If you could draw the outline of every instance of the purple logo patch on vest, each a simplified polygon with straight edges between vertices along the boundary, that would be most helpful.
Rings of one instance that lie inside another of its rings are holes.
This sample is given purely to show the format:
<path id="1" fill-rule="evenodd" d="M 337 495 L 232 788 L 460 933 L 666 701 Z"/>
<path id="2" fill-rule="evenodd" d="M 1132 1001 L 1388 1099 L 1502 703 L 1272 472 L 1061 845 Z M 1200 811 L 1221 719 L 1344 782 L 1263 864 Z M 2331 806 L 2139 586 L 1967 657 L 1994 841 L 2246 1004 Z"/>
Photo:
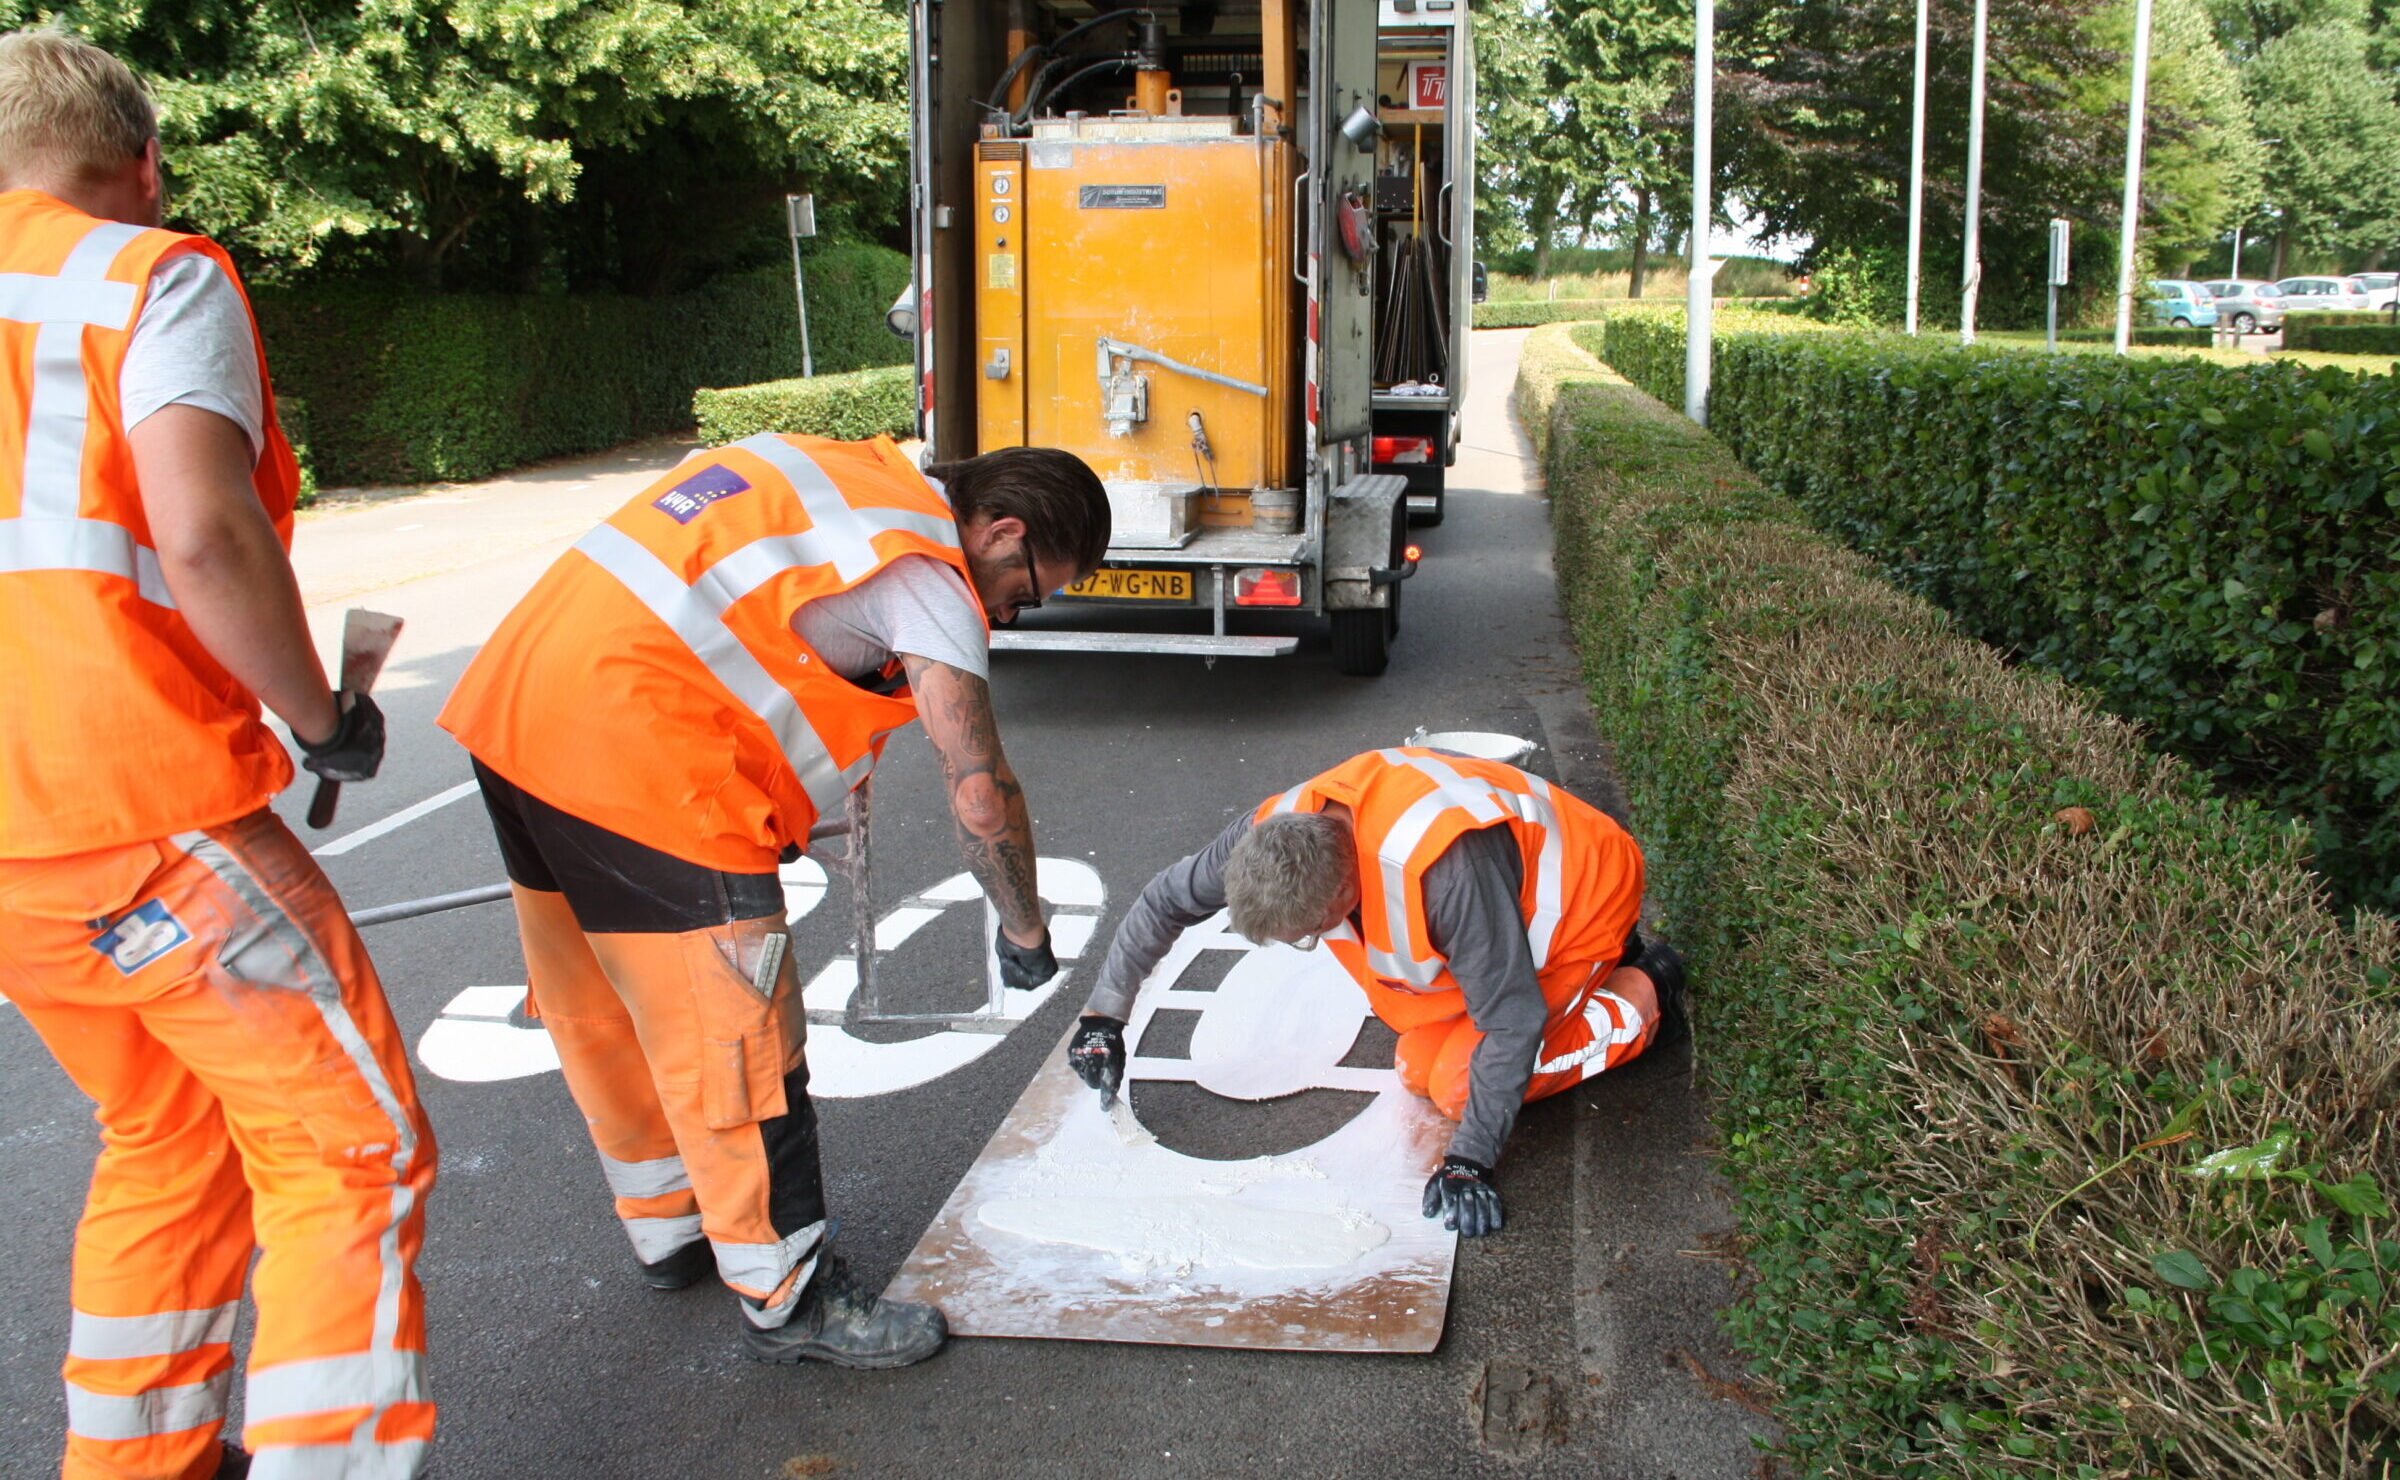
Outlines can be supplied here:
<path id="1" fill-rule="evenodd" d="M 674 518 L 679 524 L 687 524 L 714 501 L 748 489 L 752 485 L 736 472 L 722 465 L 712 464 L 679 483 L 655 500 L 652 506 Z"/>

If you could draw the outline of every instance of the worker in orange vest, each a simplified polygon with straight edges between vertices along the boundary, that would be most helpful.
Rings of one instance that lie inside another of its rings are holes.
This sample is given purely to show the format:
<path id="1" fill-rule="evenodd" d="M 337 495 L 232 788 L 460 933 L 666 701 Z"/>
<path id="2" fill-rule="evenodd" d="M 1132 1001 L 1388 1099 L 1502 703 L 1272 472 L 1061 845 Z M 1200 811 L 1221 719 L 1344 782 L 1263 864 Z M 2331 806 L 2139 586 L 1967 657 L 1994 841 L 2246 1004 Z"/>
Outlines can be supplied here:
<path id="1" fill-rule="evenodd" d="M 841 813 L 894 731 L 920 716 L 944 772 L 962 849 L 1000 917 L 996 951 L 1006 984 L 1030 990 L 1057 971 L 1035 888 L 1035 854 L 1026 804 L 1001 746 L 987 684 L 988 631 L 1097 568 L 1112 528 L 1104 486 L 1072 453 L 1015 447 L 918 472 L 886 437 L 859 444 L 765 433 L 690 457 L 586 535 L 543 576 L 470 665 L 439 720 L 470 751 L 512 886 L 529 974 L 528 1010 L 547 1024 L 645 1278 L 654 1288 L 681 1289 L 713 1271 L 742 1298 L 744 1346 L 758 1360 L 893 1368 L 931 1356 L 947 1335 L 940 1311 L 862 1292 L 830 1249 L 798 985 L 788 955 L 779 862 L 805 849 L 818 818 Z"/>
<path id="2" fill-rule="evenodd" d="M 107 52 L 52 28 L 0 34 L 0 661 L 11 687 L 0 731 L 0 986 L 97 1110 L 104 1133 L 75 1247 L 68 1354 L 65 1476 L 202 1480 L 251 1473 L 253 1455 L 219 1439 L 233 1365 L 230 1343 L 247 1274 L 256 1306 L 243 1439 L 255 1455 L 255 1476 L 411 1476 L 418 1473 L 436 1419 L 423 1377 L 424 1303 L 414 1273 L 436 1158 L 397 1028 L 366 951 L 309 854 L 267 805 L 294 776 L 283 747 L 261 720 L 261 701 L 285 720 L 317 775 L 346 782 L 372 778 L 383 750 L 382 718 L 364 694 L 336 697 L 310 640 L 288 554 L 297 475 L 239 275 L 205 238 L 162 230 L 160 152 L 151 104 L 133 75 Z"/>
<path id="3" fill-rule="evenodd" d="M 1320 938 L 1365 992 L 1372 1011 L 1398 1034 L 1394 1063 L 1402 1085 L 1460 1124 L 1425 1190 L 1423 1213 L 1470 1238 L 1498 1232 L 1504 1219 L 1493 1173 L 1520 1108 L 1680 1038 L 1686 1030 L 1683 963 L 1672 947 L 1638 934 L 1644 867 L 1639 847 L 1614 820 L 1544 780 L 1510 765 L 1418 747 L 1364 752 L 1239 816 L 1206 848 L 1159 873 L 1121 922 L 1070 1047 L 1069 1062 L 1109 1102 L 1123 1084 L 1126 1027 L 1136 992 L 1182 931 L 1224 908 L 1234 931 L 1255 943 L 1279 941 L 1312 950 Z"/>

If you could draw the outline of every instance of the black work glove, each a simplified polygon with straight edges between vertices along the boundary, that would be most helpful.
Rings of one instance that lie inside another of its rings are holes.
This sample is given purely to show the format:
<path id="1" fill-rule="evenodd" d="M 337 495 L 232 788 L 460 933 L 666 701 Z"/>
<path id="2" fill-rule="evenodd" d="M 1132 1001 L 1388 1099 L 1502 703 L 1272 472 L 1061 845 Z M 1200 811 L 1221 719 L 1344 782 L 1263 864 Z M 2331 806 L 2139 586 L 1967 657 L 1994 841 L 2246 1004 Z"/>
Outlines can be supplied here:
<path id="1" fill-rule="evenodd" d="M 1082 1017 L 1068 1049 L 1068 1063 L 1088 1086 L 1100 1092 L 1102 1109 L 1110 1108 L 1117 1096 L 1125 1078 L 1127 1055 L 1123 1021 L 1103 1015 L 1089 1014 Z"/>
<path id="2" fill-rule="evenodd" d="M 1422 1214 L 1428 1218 L 1440 1217 L 1445 1228 L 1456 1230 L 1462 1237 L 1475 1238 L 1498 1232 L 1504 1224 L 1500 1197 L 1491 1180 L 1493 1169 L 1463 1157 L 1446 1155 L 1442 1165 L 1429 1179 L 1423 1195 Z"/>
<path id="3" fill-rule="evenodd" d="M 1003 930 L 996 932 L 995 947 L 1004 987 L 1017 990 L 1029 990 L 1040 987 L 1057 974 L 1058 965 L 1051 948 L 1050 936 L 1045 928 L 1041 944 L 1029 948 L 1016 945 Z"/>
<path id="4" fill-rule="evenodd" d="M 328 780 L 340 782 L 367 781 L 376 775 L 385 751 L 386 729 L 382 713 L 367 693 L 337 693 L 341 716 L 333 734 L 316 745 L 293 736 L 303 753 L 303 768 Z"/>

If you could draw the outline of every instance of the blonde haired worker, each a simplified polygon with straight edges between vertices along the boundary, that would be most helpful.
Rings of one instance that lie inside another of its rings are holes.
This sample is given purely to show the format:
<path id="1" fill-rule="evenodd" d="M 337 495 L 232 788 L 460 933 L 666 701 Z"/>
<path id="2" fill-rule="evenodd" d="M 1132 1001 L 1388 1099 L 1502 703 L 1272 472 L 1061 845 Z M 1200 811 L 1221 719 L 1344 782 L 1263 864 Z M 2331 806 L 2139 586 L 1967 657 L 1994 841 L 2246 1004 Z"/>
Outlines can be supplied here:
<path id="1" fill-rule="evenodd" d="M 0 665 L 12 690 L 0 740 L 0 987 L 96 1106 L 104 1141 L 76 1237 L 66 1378 L 66 1476 L 192 1480 L 416 1476 L 435 1422 L 423 1379 L 423 1299 L 413 1273 L 436 1156 L 388 1002 L 332 887 L 268 804 L 294 774 L 259 705 L 284 717 L 320 776 L 364 781 L 381 762 L 383 723 L 369 701 L 338 702 L 311 644 L 287 554 L 297 470 L 280 430 L 255 324 L 230 260 L 206 239 L 162 230 L 159 150 L 152 107 L 130 71 L 101 49 L 53 29 L 0 34 Z M 245 1398 L 247 1453 L 219 1439 L 233 1364 L 229 1340 L 254 1251 L 256 1320 Z"/>

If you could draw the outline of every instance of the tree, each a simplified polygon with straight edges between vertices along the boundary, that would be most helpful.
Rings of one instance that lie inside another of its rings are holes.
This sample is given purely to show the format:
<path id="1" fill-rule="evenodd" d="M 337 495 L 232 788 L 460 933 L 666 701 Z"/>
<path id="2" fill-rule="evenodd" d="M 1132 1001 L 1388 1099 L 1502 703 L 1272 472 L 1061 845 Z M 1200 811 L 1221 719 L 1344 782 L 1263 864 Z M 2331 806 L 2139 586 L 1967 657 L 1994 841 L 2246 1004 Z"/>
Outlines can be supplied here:
<path id="1" fill-rule="evenodd" d="M 57 15 L 145 73 L 157 93 L 176 221 L 219 237 L 271 277 L 341 260 L 396 261 L 427 286 L 459 276 L 530 286 L 562 233 L 610 262 L 597 276 L 645 291 L 674 285 L 679 262 L 705 261 L 729 235 L 748 232 L 728 217 L 732 200 L 763 207 L 783 188 L 832 189 L 886 215 L 897 203 L 904 145 L 905 36 L 895 0 L 295 0 L 264 7 L 237 0 L 77 0 Z M 32 22 L 34 0 L 0 0 L 0 25 Z"/>
<path id="2" fill-rule="evenodd" d="M 2366 254 L 2388 249 L 2400 234 L 2400 114 L 2389 75 L 2378 75 L 2368 64 L 2368 35 L 2355 21 L 2337 20 L 2304 25 L 2266 41 L 2245 74 L 2260 133 L 2278 141 L 2265 164 L 2265 194 L 2281 219 L 2277 258 L 2279 272 L 2287 243 L 2329 254 Z"/>
<path id="3" fill-rule="evenodd" d="M 1477 14 L 1479 113 L 1490 158 L 1478 211 L 1489 213 L 1492 229 L 1533 245 L 1536 276 L 1546 274 L 1549 249 L 1561 236 L 1609 226 L 1633 242 L 1636 297 L 1657 210 L 1671 194 L 1686 188 L 1688 119 L 1676 120 L 1670 110 L 1680 87 L 1688 98 L 1691 14 L 1666 0 L 1493 0 Z"/>
<path id="4" fill-rule="evenodd" d="M 2140 240 L 2148 259 L 2170 275 L 2179 275 L 2223 233 L 2247 218 L 2260 203 L 2265 158 L 2240 81 L 2201 0 L 2154 0 L 2147 124 L 2142 173 Z M 2130 68 L 2112 67 L 2087 80 L 2079 99 L 2086 112 L 2122 120 L 2130 98 Z M 2093 37 L 2112 53 L 2130 57 L 2134 11 L 2133 0 L 2120 0 L 2092 20 Z"/>

